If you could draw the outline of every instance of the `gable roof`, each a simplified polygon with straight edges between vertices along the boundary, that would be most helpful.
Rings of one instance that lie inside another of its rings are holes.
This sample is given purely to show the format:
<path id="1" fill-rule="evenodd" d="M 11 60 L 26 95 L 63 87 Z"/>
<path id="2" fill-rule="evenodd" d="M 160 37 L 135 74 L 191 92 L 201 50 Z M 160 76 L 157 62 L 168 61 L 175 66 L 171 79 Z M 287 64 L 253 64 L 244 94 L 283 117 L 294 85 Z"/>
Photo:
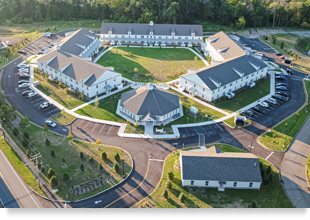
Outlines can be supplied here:
<path id="1" fill-rule="evenodd" d="M 188 180 L 203 180 L 228 181 L 251 182 L 262 182 L 262 181 L 258 158 L 253 155 L 249 153 L 234 153 L 222 152 L 215 149 L 209 149 L 203 152 L 199 151 L 181 151 L 180 156 L 182 161 L 182 165 L 181 169 L 182 173 L 182 178 Z"/>
<path id="2" fill-rule="evenodd" d="M 221 31 L 207 38 L 207 43 L 211 44 L 214 49 L 222 56 L 224 60 L 227 59 L 240 56 L 245 55 L 245 48 L 244 50 L 240 43 L 234 40 L 229 36 L 225 33 Z"/>
<path id="3" fill-rule="evenodd" d="M 153 89 L 149 89 L 147 84 L 147 86 L 136 89 L 122 94 L 121 99 L 120 105 L 136 115 L 141 115 L 150 117 L 154 119 L 154 116 L 162 116 L 179 108 L 180 107 L 179 98 L 177 95 L 171 93 L 159 88 L 153 87 Z"/>
<path id="4" fill-rule="evenodd" d="M 172 32 L 174 32 L 176 37 L 177 36 L 191 36 L 191 33 L 195 33 L 195 36 L 203 36 L 203 34 L 202 25 L 198 25 L 178 24 L 157 24 L 149 25 L 151 24 L 130 23 L 102 23 L 101 30 L 101 34 L 108 34 L 109 31 L 112 31 L 112 34 L 121 34 L 128 35 L 129 30 L 130 31 L 132 35 L 149 35 L 151 31 L 152 33 L 153 31 L 153 35 L 172 35 Z"/>
<path id="5" fill-rule="evenodd" d="M 64 51 L 54 50 L 49 53 L 39 58 L 38 61 L 45 64 L 50 67 L 59 71 L 71 78 L 75 80 L 88 86 L 92 85 L 101 77 L 103 80 L 112 78 L 120 75 L 119 73 L 109 70 L 102 66 L 93 62 L 87 61 L 80 57 L 76 56 Z"/>
<path id="6" fill-rule="evenodd" d="M 243 76 L 243 77 L 251 74 L 257 71 L 256 67 L 257 68 L 262 69 L 268 66 L 264 62 L 251 55 L 245 55 L 235 58 L 228 59 L 220 63 L 214 64 L 200 69 L 194 73 L 188 73 L 179 77 L 186 79 L 195 83 L 201 86 L 209 88 L 210 90 L 214 90 L 220 87 L 228 84 L 239 79 Z"/>
<path id="7" fill-rule="evenodd" d="M 69 36 L 64 38 L 60 44 L 59 45 L 61 50 L 75 55 L 78 56 L 96 39 L 96 37 L 95 33 L 93 33 L 83 28 L 81 28 L 73 33 Z"/>

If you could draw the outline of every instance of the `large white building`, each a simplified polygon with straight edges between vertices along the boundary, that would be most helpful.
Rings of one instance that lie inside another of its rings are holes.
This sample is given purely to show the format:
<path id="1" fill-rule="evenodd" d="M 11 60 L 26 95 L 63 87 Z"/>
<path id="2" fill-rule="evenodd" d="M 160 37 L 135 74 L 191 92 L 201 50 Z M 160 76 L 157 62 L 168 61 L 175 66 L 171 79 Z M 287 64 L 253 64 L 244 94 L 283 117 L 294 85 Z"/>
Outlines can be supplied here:
<path id="1" fill-rule="evenodd" d="M 180 162 L 182 186 L 217 188 L 222 192 L 225 188 L 246 189 L 260 189 L 262 181 L 258 158 L 249 153 L 233 153 L 223 152 L 214 146 L 204 151 L 180 151 Z"/>
<path id="2" fill-rule="evenodd" d="M 122 79 L 121 74 L 114 71 L 113 67 L 104 67 L 100 65 L 86 60 L 80 57 L 64 51 L 60 50 L 57 46 L 56 49 L 45 55 L 41 57 L 37 60 L 38 69 L 48 74 L 51 78 L 62 82 L 71 88 L 83 94 L 87 97 L 91 98 L 101 94 L 109 92 L 114 89 L 122 87 Z"/>
<path id="3" fill-rule="evenodd" d="M 203 44 L 203 34 L 202 25 L 194 25 L 172 24 L 155 24 L 151 21 L 149 24 L 127 23 L 102 23 L 101 29 L 100 40 L 106 43 L 113 45 L 124 45 L 128 44 L 133 45 L 158 46 L 170 46 L 174 45 L 179 46 L 186 46 L 190 47 L 194 45 L 197 46 Z"/>
<path id="4" fill-rule="evenodd" d="M 187 74 L 180 76 L 179 83 L 179 90 L 188 92 L 190 94 L 211 102 L 219 98 L 226 96 L 234 96 L 233 92 L 243 87 L 256 85 L 254 82 L 266 76 L 269 67 L 260 59 L 251 55 L 249 51 L 245 50 L 225 34 L 221 31 L 220 35 L 216 34 L 217 36 L 205 41 L 208 42 L 207 51 L 208 56 L 210 56 L 212 60 L 212 64 L 198 70 L 190 70 Z"/>

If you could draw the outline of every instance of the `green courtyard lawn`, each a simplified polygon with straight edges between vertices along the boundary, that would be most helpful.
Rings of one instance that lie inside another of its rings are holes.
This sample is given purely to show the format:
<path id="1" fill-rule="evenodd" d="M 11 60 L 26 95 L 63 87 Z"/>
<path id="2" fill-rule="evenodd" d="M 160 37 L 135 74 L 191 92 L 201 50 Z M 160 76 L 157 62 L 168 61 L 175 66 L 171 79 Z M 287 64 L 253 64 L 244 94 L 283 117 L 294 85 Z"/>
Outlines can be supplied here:
<path id="1" fill-rule="evenodd" d="M 42 191 L 36 178 L 20 158 L 13 148 L 10 147 L 8 143 L 4 140 L 2 135 L 0 138 L 0 148 L 5 155 L 6 157 L 25 183 L 38 193 L 43 196 L 47 195 Z"/>
<path id="2" fill-rule="evenodd" d="M 267 161 L 260 158 L 259 159 L 263 164 L 263 169 L 267 169 L 270 165 L 272 169 L 272 182 L 267 185 L 262 184 L 260 190 L 234 189 L 227 189 L 223 192 L 220 192 L 216 189 L 182 187 L 179 159 L 179 155 L 173 153 L 168 156 L 165 162 L 164 170 L 162 178 L 158 186 L 152 194 L 146 199 L 136 204 L 135 207 L 141 207 L 172 208 L 207 208 L 211 207 L 218 208 L 230 208 L 241 207 L 246 208 L 255 200 L 259 208 L 291 208 L 292 206 L 280 182 L 278 170 L 271 164 Z M 166 184 L 168 180 L 168 173 L 173 171 L 174 177 L 172 184 L 173 186 L 171 190 L 168 190 L 168 199 L 163 198 L 163 193 L 166 188 Z M 226 152 L 242 152 L 241 150 L 228 145 L 220 144 L 215 145 Z M 185 197 L 184 203 L 180 202 L 178 198 L 181 192 Z"/>
<path id="3" fill-rule="evenodd" d="M 290 53 L 291 50 L 296 55 L 301 58 L 299 59 L 294 59 L 293 63 L 293 67 L 297 69 L 301 70 L 305 72 L 310 73 L 310 58 L 307 54 L 307 49 L 309 50 L 308 44 L 310 44 L 310 38 L 307 38 L 299 35 L 291 34 L 276 34 L 272 35 L 269 35 L 267 40 L 263 37 L 259 38 L 267 44 L 274 48 L 281 53 L 292 58 L 294 57 Z M 274 45 L 273 42 L 272 36 L 276 37 L 276 41 Z M 283 48 L 281 48 L 282 41 L 284 44 Z"/>
<path id="4" fill-rule="evenodd" d="M 235 97 L 231 99 L 227 99 L 220 101 L 214 101 L 215 106 L 226 111 L 230 112 L 234 112 L 252 103 L 269 94 L 270 92 L 270 78 L 267 77 L 266 79 L 259 80 L 254 83 L 256 83 L 255 87 L 252 88 L 246 87 L 244 89 L 238 90 L 235 93 Z"/>
<path id="5" fill-rule="evenodd" d="M 32 124 L 27 127 L 19 129 L 19 134 L 13 134 L 11 125 L 5 125 L 6 130 L 10 131 L 10 135 L 23 151 L 32 155 L 40 153 L 39 163 L 41 163 L 40 167 L 44 169 L 41 176 L 49 183 L 47 172 L 49 168 L 53 169 L 58 180 L 59 184 L 54 188 L 57 188 L 57 195 L 64 200 L 74 201 L 80 199 L 90 196 L 109 188 L 122 180 L 122 163 L 118 161 L 120 170 L 118 173 L 113 170 L 113 164 L 118 162 L 113 158 L 115 153 L 119 153 L 121 159 L 125 160 L 124 166 L 125 170 L 124 173 L 126 177 L 128 175 L 132 166 L 129 155 L 117 148 L 100 145 L 68 140 L 67 137 L 60 136 L 40 128 Z M 97 188 L 82 194 L 76 194 L 69 191 L 74 186 L 78 185 L 91 188 L 93 186 L 93 181 L 102 176 L 107 181 Z M 102 151 L 107 154 L 107 160 L 103 161 L 100 157 Z M 62 180 L 65 173 L 69 175 L 69 181 Z M 26 132 L 30 135 L 29 139 L 25 138 L 24 132 Z M 80 158 L 80 152 L 83 152 L 83 159 Z M 81 170 L 81 163 L 84 167 L 84 171 Z M 103 165 L 100 170 L 99 164 Z M 91 156 L 94 160 L 89 160 Z M 46 143 L 48 138 L 49 144 Z"/>
<path id="6" fill-rule="evenodd" d="M 235 126 L 235 116 L 229 118 L 223 121 L 225 122 L 225 123 L 229 125 L 229 126 L 234 128 Z"/>
<path id="7" fill-rule="evenodd" d="M 167 82 L 173 80 L 186 73 L 187 73 L 188 69 L 198 69 L 205 66 L 205 64 L 194 53 L 187 49 L 179 48 L 154 48 L 132 47 L 116 47 L 108 52 L 99 59 L 97 63 L 106 66 L 113 66 L 116 71 L 121 73 L 124 77 L 137 82 Z"/>
<path id="8" fill-rule="evenodd" d="M 41 85 L 36 86 L 36 88 L 59 103 L 65 107 L 69 109 L 72 109 L 76 107 L 85 103 L 85 101 L 80 99 L 79 98 L 69 94 L 67 94 L 65 89 L 61 88 L 58 84 L 52 83 L 51 83 L 45 75 L 41 74 L 35 72 L 34 77 L 34 82 L 39 80 L 40 84 Z"/>
<path id="9" fill-rule="evenodd" d="M 262 136 L 258 139 L 263 145 L 272 150 L 283 151 L 285 151 L 292 141 L 301 127 L 308 116 L 310 111 L 310 106 L 308 101 L 308 105 L 304 107 L 297 113 L 293 115 L 275 127 L 269 132 L 267 132 Z M 304 81 L 306 86 L 308 97 L 310 97 L 310 81 Z"/>
<path id="10" fill-rule="evenodd" d="M 116 113 L 118 101 L 121 97 L 122 93 L 132 90 L 133 89 L 129 88 L 127 89 L 112 95 L 106 98 L 99 100 L 99 104 L 96 108 L 95 103 L 93 103 L 75 111 L 78 114 L 94 118 L 105 120 L 113 121 L 121 123 L 127 123 L 126 129 L 125 132 L 128 133 L 134 133 L 143 134 L 144 132 L 144 128 L 143 126 L 139 126 L 136 128 L 130 123 L 118 115 Z"/>
<path id="11" fill-rule="evenodd" d="M 66 112 L 62 113 L 64 112 L 60 112 L 56 114 L 51 117 L 53 120 L 59 123 L 64 125 L 69 124 L 74 120 L 76 119 L 76 117 Z"/>

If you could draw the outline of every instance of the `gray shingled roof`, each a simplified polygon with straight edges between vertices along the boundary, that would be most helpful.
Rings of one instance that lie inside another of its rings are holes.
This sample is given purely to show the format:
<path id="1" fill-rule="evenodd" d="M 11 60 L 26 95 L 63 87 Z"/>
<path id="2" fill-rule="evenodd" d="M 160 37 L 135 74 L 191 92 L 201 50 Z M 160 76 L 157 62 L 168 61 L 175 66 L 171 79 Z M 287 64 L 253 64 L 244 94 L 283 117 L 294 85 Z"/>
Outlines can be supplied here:
<path id="1" fill-rule="evenodd" d="M 183 179 L 190 180 L 228 181 L 251 182 L 262 182 L 262 181 L 258 158 L 254 157 L 248 157 L 247 154 L 249 153 L 222 153 L 210 154 L 210 156 L 204 155 L 199 156 L 197 152 L 197 156 L 192 155 L 185 156 L 181 151 L 182 157 L 182 175 Z"/>
<path id="2" fill-rule="evenodd" d="M 78 56 L 96 39 L 96 35 L 93 33 L 83 28 L 76 31 L 69 36 L 63 39 L 59 46 L 60 46 L 60 49 L 64 51 L 75 55 Z"/>
<path id="3" fill-rule="evenodd" d="M 63 69 L 62 73 L 75 80 L 88 86 L 91 86 L 98 78 L 103 76 L 103 80 L 112 78 L 120 75 L 119 73 L 109 70 L 102 66 L 93 62 L 87 61 L 80 57 L 71 54 L 64 51 L 53 50 L 49 53 L 39 58 L 38 61 L 42 63 L 46 63 L 50 67 L 57 70 Z M 84 80 L 84 82 L 81 81 Z"/>
<path id="4" fill-rule="evenodd" d="M 235 58 L 229 59 L 220 63 L 211 65 L 204 68 L 199 69 L 196 73 L 188 73 L 179 77 L 186 79 L 204 87 L 210 88 L 208 89 L 214 90 L 218 88 L 212 81 L 212 80 L 218 83 L 221 83 L 221 87 L 222 86 L 226 85 L 241 78 L 239 74 L 235 70 L 242 73 L 246 76 L 251 74 L 257 71 L 253 66 L 253 65 L 261 68 L 260 69 L 267 67 L 267 65 L 262 61 L 250 55 L 245 55 Z"/>
<path id="5" fill-rule="evenodd" d="M 122 94 L 121 99 L 120 105 L 136 115 L 141 115 L 145 116 L 149 114 L 152 116 L 162 116 L 179 108 L 180 106 L 179 101 L 179 97 L 176 95 L 159 88 L 154 87 L 152 90 L 149 90 L 147 85 L 146 87 L 139 88 Z"/>
<path id="6" fill-rule="evenodd" d="M 132 35 L 149 35 L 151 30 L 153 31 L 153 35 L 171 35 L 171 34 L 174 29 L 175 33 L 175 36 L 191 36 L 191 33 L 194 32 L 196 37 L 197 36 L 203 36 L 203 34 L 202 25 L 198 25 L 176 24 L 156 24 L 152 25 L 148 24 L 130 23 L 102 23 L 101 30 L 101 34 L 108 34 L 108 31 L 112 31 L 112 34 L 120 34 L 127 35 L 130 30 Z"/>

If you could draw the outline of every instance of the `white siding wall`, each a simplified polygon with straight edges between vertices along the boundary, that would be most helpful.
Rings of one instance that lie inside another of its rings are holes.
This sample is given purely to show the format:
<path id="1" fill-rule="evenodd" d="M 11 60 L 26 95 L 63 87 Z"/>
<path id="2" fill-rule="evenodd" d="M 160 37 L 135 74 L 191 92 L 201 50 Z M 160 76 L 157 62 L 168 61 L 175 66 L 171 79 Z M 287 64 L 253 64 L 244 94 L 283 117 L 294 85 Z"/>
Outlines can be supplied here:
<path id="1" fill-rule="evenodd" d="M 183 180 L 182 178 L 182 186 L 201 187 L 217 188 L 220 186 L 219 181 L 215 181 L 213 180 L 208 181 L 208 185 L 206 185 L 206 180 Z M 249 189 L 260 189 L 261 182 L 252 182 L 253 184 L 251 188 L 250 186 L 250 182 L 246 182 L 231 181 L 227 181 L 226 184 L 223 185 L 224 188 L 230 188 Z M 191 181 L 194 181 L 194 183 L 192 186 Z M 234 184 L 236 182 L 237 182 L 237 185 L 235 187 Z"/>

